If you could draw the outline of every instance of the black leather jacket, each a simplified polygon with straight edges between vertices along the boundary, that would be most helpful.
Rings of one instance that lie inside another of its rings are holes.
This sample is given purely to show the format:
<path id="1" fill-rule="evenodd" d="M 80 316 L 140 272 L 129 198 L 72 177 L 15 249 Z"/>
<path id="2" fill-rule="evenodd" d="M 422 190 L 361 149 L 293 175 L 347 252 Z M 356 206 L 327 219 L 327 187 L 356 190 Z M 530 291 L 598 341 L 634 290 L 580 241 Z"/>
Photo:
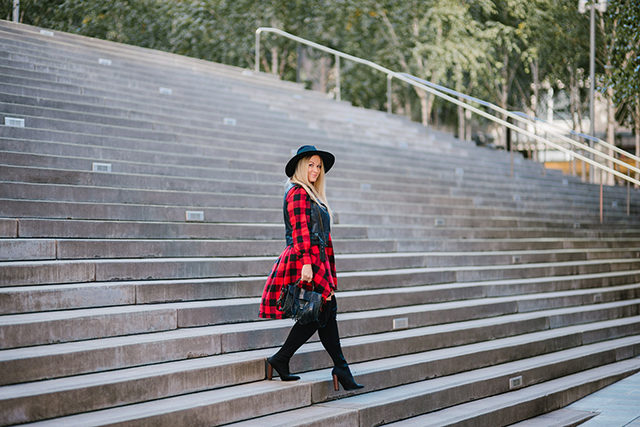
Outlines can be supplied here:
<path id="1" fill-rule="evenodd" d="M 325 249 L 329 238 L 330 228 L 330 216 L 325 206 L 317 203 L 311 199 L 311 221 L 308 225 L 311 241 L 311 246 L 320 246 L 320 253 L 321 261 L 324 262 L 326 258 Z M 289 191 L 295 185 L 291 184 L 285 192 L 283 206 L 285 229 L 285 235 L 287 247 L 293 245 L 292 227 L 287 209 L 287 203 L 286 198 Z"/>

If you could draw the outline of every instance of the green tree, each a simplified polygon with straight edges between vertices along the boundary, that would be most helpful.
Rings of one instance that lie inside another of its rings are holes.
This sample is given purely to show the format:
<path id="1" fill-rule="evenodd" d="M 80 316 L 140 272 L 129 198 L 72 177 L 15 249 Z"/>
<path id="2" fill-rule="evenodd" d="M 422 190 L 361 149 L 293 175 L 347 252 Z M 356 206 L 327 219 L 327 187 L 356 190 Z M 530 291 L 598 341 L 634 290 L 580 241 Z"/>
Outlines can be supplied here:
<path id="1" fill-rule="evenodd" d="M 635 155 L 640 157 L 640 78 L 640 14 L 640 3 L 633 0 L 611 0 L 607 13 L 610 20 L 616 23 L 616 30 L 612 38 L 612 47 L 610 52 L 609 71 L 606 82 L 613 95 L 613 101 L 618 107 L 618 119 L 622 122 L 633 126 L 635 133 Z"/>

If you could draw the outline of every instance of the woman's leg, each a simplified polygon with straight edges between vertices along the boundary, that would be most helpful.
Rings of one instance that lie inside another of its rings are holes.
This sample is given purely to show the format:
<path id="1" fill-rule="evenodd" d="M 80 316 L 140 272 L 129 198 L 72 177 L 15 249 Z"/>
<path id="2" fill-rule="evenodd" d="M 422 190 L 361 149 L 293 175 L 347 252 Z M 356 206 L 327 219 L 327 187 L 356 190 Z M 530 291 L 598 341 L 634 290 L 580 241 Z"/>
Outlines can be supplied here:
<path id="1" fill-rule="evenodd" d="M 300 376 L 290 375 L 289 365 L 289 361 L 297 349 L 309 339 L 317 329 L 317 324 L 314 323 L 306 325 L 300 325 L 297 321 L 292 328 L 285 342 L 279 351 L 275 354 L 267 359 L 267 378 L 272 379 L 272 369 L 276 369 L 282 381 L 294 381 L 300 379 Z"/>
<path id="2" fill-rule="evenodd" d="M 334 363 L 334 366 L 346 366 L 347 364 L 342 353 L 340 342 L 339 333 L 336 319 L 337 311 L 337 304 L 335 294 L 326 306 L 326 313 L 322 313 L 326 316 L 324 326 L 318 329 L 318 334 L 322 344 Z"/>
<path id="3" fill-rule="evenodd" d="M 335 294 L 331 301 L 331 305 L 328 305 L 326 324 L 317 330 L 321 341 L 324 347 L 330 356 L 334 364 L 332 374 L 334 381 L 334 389 L 338 391 L 338 381 L 343 385 L 344 390 L 352 390 L 362 388 L 363 386 L 355 382 L 344 356 L 341 348 L 339 335 L 336 317 L 337 313 L 337 306 Z"/>
<path id="4" fill-rule="evenodd" d="M 292 328 L 285 342 L 281 348 L 272 358 L 288 363 L 289 360 L 293 355 L 313 334 L 318 328 L 318 324 L 314 322 L 308 324 L 302 325 L 297 321 Z"/>

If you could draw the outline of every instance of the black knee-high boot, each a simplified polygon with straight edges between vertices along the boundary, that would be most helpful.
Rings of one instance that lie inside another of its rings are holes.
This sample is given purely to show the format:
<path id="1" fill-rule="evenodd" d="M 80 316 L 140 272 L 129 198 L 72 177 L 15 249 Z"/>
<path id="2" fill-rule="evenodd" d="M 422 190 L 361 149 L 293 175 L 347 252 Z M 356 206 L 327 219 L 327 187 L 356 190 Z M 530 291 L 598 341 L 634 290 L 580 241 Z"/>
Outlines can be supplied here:
<path id="1" fill-rule="evenodd" d="M 337 304 L 334 296 L 325 309 L 328 310 L 326 314 L 326 324 L 318 329 L 318 333 L 323 346 L 330 356 L 334 364 L 332 374 L 334 385 L 334 389 L 338 391 L 338 382 L 340 382 L 345 390 L 351 390 L 363 388 L 363 385 L 356 383 L 351 373 L 348 365 L 343 355 L 340 343 L 338 328 L 336 319 L 337 309 Z"/>
<path id="2" fill-rule="evenodd" d="M 267 378 L 272 379 L 272 372 L 271 368 L 275 369 L 278 373 L 282 381 L 294 381 L 300 379 L 300 376 L 290 375 L 289 366 L 289 360 L 293 355 L 313 334 L 318 329 L 318 324 L 314 322 L 309 324 L 303 325 L 296 322 L 292 328 L 285 342 L 279 351 L 268 359 L 267 357 Z"/>

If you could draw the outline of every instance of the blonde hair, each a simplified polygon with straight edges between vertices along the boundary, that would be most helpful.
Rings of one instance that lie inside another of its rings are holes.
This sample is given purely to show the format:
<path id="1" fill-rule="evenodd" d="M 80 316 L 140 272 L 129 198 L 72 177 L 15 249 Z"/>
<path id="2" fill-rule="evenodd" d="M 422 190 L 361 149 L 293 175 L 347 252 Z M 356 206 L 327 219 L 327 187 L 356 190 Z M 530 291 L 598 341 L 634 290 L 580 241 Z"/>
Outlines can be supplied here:
<path id="1" fill-rule="evenodd" d="M 315 183 L 311 183 L 308 179 L 309 160 L 310 160 L 312 156 L 307 156 L 300 159 L 297 164 L 295 172 L 289 180 L 291 183 L 300 185 L 308 194 L 313 201 L 317 203 L 322 203 L 327 209 L 329 215 L 333 218 L 332 212 L 326 198 L 325 187 L 325 179 L 324 162 Z"/>

